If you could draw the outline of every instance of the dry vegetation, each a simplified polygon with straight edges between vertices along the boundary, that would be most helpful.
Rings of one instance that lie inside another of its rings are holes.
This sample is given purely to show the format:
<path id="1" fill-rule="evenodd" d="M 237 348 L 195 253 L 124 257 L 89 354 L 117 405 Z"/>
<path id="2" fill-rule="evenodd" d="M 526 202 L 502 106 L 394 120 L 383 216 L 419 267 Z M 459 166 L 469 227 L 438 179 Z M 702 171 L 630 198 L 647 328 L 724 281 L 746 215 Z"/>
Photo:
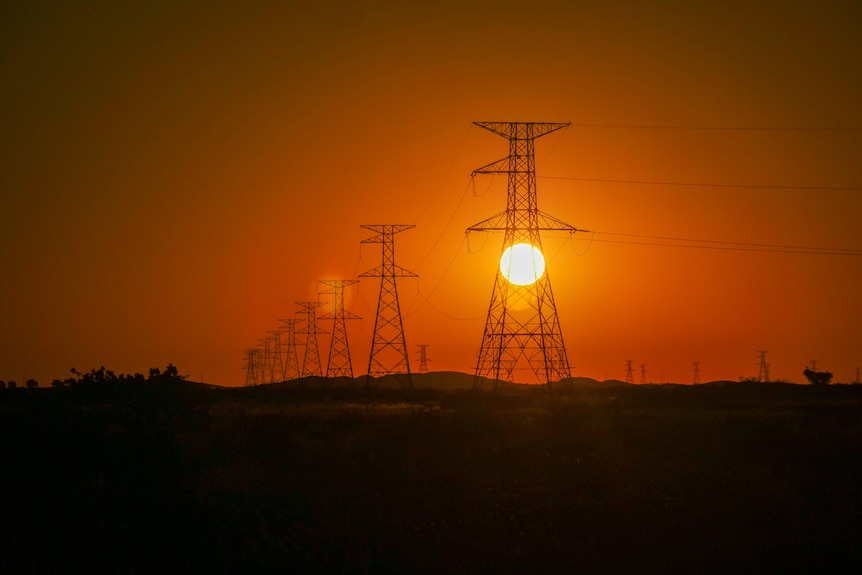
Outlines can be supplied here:
<path id="1" fill-rule="evenodd" d="M 231 390 L 178 382 L 170 385 L 131 384 L 121 391 L 9 390 L 0 394 L 4 471 L 1 485 L 7 502 L 0 544 L 1 572 L 152 572 L 186 568 L 198 572 L 454 573 L 461 572 L 715 572 L 847 572 L 862 565 L 862 387 L 735 384 L 697 386 L 592 386 L 550 395 L 542 388 L 511 391 L 298 389 L 278 385 Z"/>

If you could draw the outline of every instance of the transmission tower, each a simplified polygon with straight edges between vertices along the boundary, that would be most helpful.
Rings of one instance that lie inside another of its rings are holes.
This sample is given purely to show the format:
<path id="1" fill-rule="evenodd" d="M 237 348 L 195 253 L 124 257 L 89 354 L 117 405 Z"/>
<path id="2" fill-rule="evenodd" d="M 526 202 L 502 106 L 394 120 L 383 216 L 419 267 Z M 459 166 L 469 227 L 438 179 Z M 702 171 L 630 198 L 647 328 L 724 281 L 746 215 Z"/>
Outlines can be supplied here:
<path id="1" fill-rule="evenodd" d="M 317 326 L 317 319 L 316 312 L 317 308 L 323 305 L 323 302 L 313 301 L 315 302 L 296 302 L 302 309 L 296 312 L 298 314 L 306 314 L 305 325 L 302 330 L 297 331 L 297 333 L 306 335 L 306 346 L 301 373 L 301 377 L 318 376 L 322 376 L 322 370 L 319 351 L 317 334 L 328 333 L 327 331 Z"/>
<path id="2" fill-rule="evenodd" d="M 632 360 L 626 360 L 627 365 L 625 379 L 625 383 L 633 384 L 634 380 L 632 364 Z"/>
<path id="3" fill-rule="evenodd" d="M 353 378 L 353 371 L 348 342 L 346 326 L 346 319 L 359 319 L 361 317 L 344 309 L 344 287 L 356 284 L 359 280 L 319 280 L 324 285 L 329 289 L 319 292 L 320 294 L 333 295 L 334 310 L 322 316 L 318 319 L 333 320 L 333 326 L 326 374 L 326 378 L 344 376 Z"/>
<path id="4" fill-rule="evenodd" d="M 511 284 L 498 266 L 475 373 L 474 387 L 480 387 L 484 380 L 491 379 L 497 383 L 515 370 L 514 364 L 524 360 L 536 380 L 549 386 L 552 381 L 570 380 L 571 374 L 547 269 L 541 275 L 534 267 L 538 279 L 526 285 Z M 480 127 L 507 139 L 509 143 L 509 154 L 501 159 L 476 170 L 472 174 L 505 174 L 507 178 L 507 205 L 504 211 L 470 227 L 466 231 L 504 231 L 503 252 L 517 244 L 528 244 L 541 251 L 540 231 L 554 230 L 575 233 L 575 228 L 540 211 L 537 206 L 534 143 L 535 139 L 568 126 L 566 123 L 474 122 Z"/>
<path id="5" fill-rule="evenodd" d="M 646 365 L 641 363 L 640 368 L 640 382 L 641 384 L 645 384 L 647 383 L 646 372 Z"/>
<path id="6" fill-rule="evenodd" d="M 394 235 L 414 227 L 414 225 L 362 225 L 361 227 L 376 233 L 373 237 L 361 241 L 361 243 L 382 243 L 382 264 L 364 273 L 359 277 L 381 277 L 381 282 L 368 369 L 367 378 L 399 373 L 407 373 L 407 386 L 413 388 L 406 343 L 397 291 L 396 278 L 403 277 L 419 277 L 415 274 L 395 264 L 394 245 Z"/>
<path id="7" fill-rule="evenodd" d="M 284 369 L 282 344 L 281 340 L 282 330 L 267 330 L 266 333 L 270 334 L 270 340 L 272 344 L 270 359 L 270 364 L 271 382 L 281 382 L 286 381 Z"/>
<path id="8" fill-rule="evenodd" d="M 767 351 L 759 351 L 760 360 L 759 371 L 757 381 L 760 382 L 766 382 L 770 381 L 769 374 L 769 365 L 766 360 L 766 355 Z"/>
<path id="9" fill-rule="evenodd" d="M 303 321 L 299 319 L 280 319 L 279 321 L 282 325 L 278 328 L 282 333 L 287 335 L 286 347 L 283 360 L 283 372 L 285 381 L 300 378 L 301 374 L 298 358 L 296 337 L 297 333 L 297 324 Z"/>
<path id="10" fill-rule="evenodd" d="M 272 364 L 272 349 L 271 345 L 272 339 L 269 337 L 258 339 L 259 348 L 261 352 L 261 356 L 259 360 L 259 379 L 261 384 L 268 383 L 272 383 L 273 379 Z"/>
<path id="11" fill-rule="evenodd" d="M 693 384 L 699 384 L 701 383 L 700 378 L 700 370 L 699 368 L 700 362 L 698 361 L 694 362 L 693 363 Z"/>
<path id="12" fill-rule="evenodd" d="M 260 350 L 257 348 L 246 349 L 245 355 L 245 359 L 243 368 L 246 372 L 245 383 L 246 386 L 254 386 L 260 384 L 260 379 L 258 365 L 258 358 Z"/>
<path id="13" fill-rule="evenodd" d="M 429 372 L 427 354 L 426 349 L 431 346 L 428 344 L 419 344 L 419 364 L 418 373 L 425 374 Z"/>

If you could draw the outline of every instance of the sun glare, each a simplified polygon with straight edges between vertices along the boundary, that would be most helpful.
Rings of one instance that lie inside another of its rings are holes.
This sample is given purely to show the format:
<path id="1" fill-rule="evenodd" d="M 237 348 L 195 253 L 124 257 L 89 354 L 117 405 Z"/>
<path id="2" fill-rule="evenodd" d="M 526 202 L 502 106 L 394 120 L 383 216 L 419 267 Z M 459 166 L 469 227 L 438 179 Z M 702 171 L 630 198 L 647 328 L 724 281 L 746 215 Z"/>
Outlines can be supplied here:
<path id="1" fill-rule="evenodd" d="M 502 274 L 510 283 L 522 286 L 531 284 L 538 280 L 543 274 L 545 269 L 545 260 L 539 248 L 527 243 L 519 243 L 509 247 L 504 251 L 500 261 L 500 269 Z"/>

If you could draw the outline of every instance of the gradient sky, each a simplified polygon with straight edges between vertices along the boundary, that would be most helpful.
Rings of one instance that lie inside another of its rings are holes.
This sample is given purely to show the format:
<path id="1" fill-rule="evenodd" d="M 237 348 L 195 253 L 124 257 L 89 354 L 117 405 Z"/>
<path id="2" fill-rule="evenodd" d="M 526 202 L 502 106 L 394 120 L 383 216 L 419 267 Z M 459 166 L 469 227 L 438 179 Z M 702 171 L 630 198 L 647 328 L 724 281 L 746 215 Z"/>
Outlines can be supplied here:
<path id="1" fill-rule="evenodd" d="M 408 346 L 416 370 L 418 344 L 427 344 L 432 369 L 473 372 L 503 237 L 474 234 L 465 242 L 465 228 L 505 208 L 505 181 L 470 175 L 470 171 L 506 155 L 507 141 L 472 126 L 473 121 L 572 121 L 574 126 L 536 141 L 539 207 L 570 224 L 603 234 L 546 238 L 544 247 L 574 376 L 623 379 L 628 358 L 653 381 L 691 382 L 693 361 L 699 361 L 703 381 L 757 375 L 759 350 L 767 350 L 773 377 L 798 382 L 811 358 L 841 381 L 852 381 L 862 361 L 861 257 L 657 247 L 605 241 L 647 241 L 609 233 L 862 250 L 862 5 L 854 1 L 801 2 L 405 1 L 10 1 L 0 7 L 0 380 L 51 379 L 102 365 L 117 372 L 140 372 L 172 362 L 192 378 L 223 385 L 241 385 L 243 352 L 298 310 L 295 301 L 318 299 L 318 279 L 350 279 L 380 263 L 380 245 L 361 245 L 361 224 L 416 224 L 396 238 L 397 263 L 421 276 L 399 282 Z M 366 372 L 378 283 L 367 278 L 348 293 L 349 309 L 365 318 L 349 325 L 355 373 Z M 823 189 L 684 186 L 591 180 L 843 188 Z"/>

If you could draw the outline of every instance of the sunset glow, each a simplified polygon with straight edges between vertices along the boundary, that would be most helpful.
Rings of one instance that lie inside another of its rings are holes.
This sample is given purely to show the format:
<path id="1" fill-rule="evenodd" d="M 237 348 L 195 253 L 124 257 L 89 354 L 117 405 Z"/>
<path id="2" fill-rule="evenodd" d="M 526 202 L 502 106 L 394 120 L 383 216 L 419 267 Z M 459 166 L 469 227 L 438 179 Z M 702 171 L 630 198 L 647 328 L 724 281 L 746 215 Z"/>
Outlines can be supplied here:
<path id="1" fill-rule="evenodd" d="M 537 281 L 543 274 L 545 270 L 545 261 L 542 253 L 539 248 L 526 243 L 519 243 L 509 247 L 504 251 L 500 261 L 500 271 L 509 282 L 516 285 L 529 285 Z"/>

